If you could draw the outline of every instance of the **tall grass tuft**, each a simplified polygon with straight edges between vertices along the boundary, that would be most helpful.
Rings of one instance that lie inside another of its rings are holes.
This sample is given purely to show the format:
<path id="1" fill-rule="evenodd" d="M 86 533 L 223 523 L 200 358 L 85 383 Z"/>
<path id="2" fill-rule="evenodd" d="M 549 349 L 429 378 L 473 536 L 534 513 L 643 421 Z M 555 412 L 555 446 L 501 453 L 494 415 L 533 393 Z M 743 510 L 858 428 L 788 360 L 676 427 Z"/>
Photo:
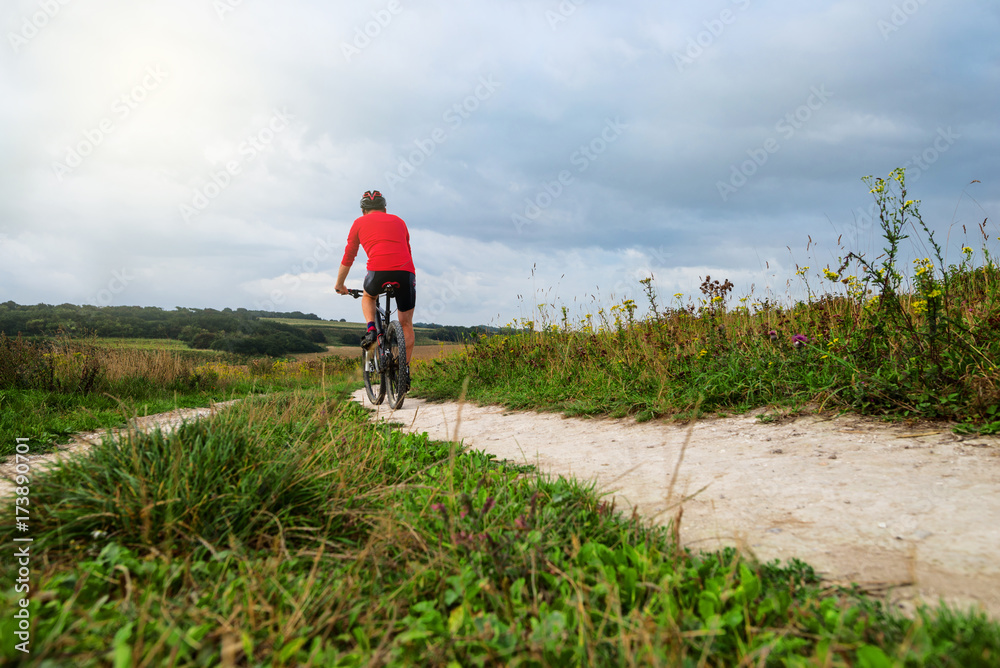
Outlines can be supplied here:
<path id="1" fill-rule="evenodd" d="M 319 429 L 332 418 L 326 411 L 351 411 L 351 404 L 329 404 L 308 415 L 296 403 L 302 400 L 287 395 L 271 399 L 248 399 L 211 420 L 191 422 L 169 433 L 132 431 L 94 446 L 87 456 L 66 460 L 33 494 L 32 502 L 52 509 L 33 523 L 37 544 L 45 548 L 60 549 L 90 541 L 95 532 L 131 549 L 154 547 L 165 553 L 227 547 L 234 542 L 250 550 L 268 547 L 277 536 L 290 545 L 300 532 L 323 528 L 338 539 L 355 539 L 367 529 L 352 516 L 352 495 L 362 486 L 368 467 L 360 454 L 350 467 L 338 468 L 348 428 L 333 434 Z"/>

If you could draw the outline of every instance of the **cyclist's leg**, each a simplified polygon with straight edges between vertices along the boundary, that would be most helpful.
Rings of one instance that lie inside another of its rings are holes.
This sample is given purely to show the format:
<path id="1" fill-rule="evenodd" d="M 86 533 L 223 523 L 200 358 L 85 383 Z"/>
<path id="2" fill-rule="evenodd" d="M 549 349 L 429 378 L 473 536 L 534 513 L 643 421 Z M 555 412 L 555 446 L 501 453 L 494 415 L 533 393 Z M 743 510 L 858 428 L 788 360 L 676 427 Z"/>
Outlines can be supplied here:
<path id="1" fill-rule="evenodd" d="M 413 317 L 414 309 L 406 311 L 398 311 L 398 318 L 402 328 L 406 345 L 406 355 L 407 363 L 409 363 L 412 357 L 414 342 Z"/>
<path id="2" fill-rule="evenodd" d="M 397 280 L 400 284 L 400 288 L 396 293 L 396 300 L 398 311 L 398 318 L 402 327 L 407 348 L 407 363 L 412 359 L 414 338 L 413 325 L 413 313 L 415 306 L 416 295 L 415 284 L 415 276 L 412 272 L 399 271 Z"/>
<path id="3" fill-rule="evenodd" d="M 380 285 L 377 272 L 368 271 L 363 283 L 364 293 L 362 296 L 362 308 L 366 323 L 376 322 L 377 314 L 377 297 L 381 294 Z"/>
<path id="4" fill-rule="evenodd" d="M 376 307 L 376 297 L 371 295 L 366 290 L 362 296 L 362 309 L 365 320 L 365 322 L 374 322 L 377 314 Z"/>

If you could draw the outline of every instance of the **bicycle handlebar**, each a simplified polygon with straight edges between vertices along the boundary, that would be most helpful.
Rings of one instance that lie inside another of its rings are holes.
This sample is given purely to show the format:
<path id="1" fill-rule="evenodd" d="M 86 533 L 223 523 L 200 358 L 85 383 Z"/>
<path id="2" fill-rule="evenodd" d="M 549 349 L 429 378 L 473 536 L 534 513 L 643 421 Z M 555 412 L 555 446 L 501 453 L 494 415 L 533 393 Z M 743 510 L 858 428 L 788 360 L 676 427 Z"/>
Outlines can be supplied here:
<path id="1" fill-rule="evenodd" d="M 348 289 L 347 294 L 355 298 L 356 299 L 361 297 L 364 293 L 364 291 L 359 289 Z"/>

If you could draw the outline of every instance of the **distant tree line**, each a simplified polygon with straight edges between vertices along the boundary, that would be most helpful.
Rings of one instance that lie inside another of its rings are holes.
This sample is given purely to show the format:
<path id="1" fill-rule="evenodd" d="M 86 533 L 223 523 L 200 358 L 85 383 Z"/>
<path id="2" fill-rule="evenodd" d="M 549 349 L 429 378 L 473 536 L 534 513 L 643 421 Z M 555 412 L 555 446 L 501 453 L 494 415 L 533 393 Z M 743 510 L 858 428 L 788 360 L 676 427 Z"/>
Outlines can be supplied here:
<path id="1" fill-rule="evenodd" d="M 488 335 L 496 332 L 498 328 L 481 325 L 473 327 L 441 325 L 433 323 L 415 323 L 415 326 L 427 329 L 426 335 L 433 340 L 445 342 L 454 342 L 473 341 L 479 338 L 483 335 Z"/>
<path id="2" fill-rule="evenodd" d="M 281 313 L 243 309 L 201 309 L 178 307 L 170 311 L 155 307 L 123 306 L 106 307 L 66 304 L 55 306 L 46 304 L 22 305 L 9 301 L 0 304 L 0 331 L 9 336 L 50 336 L 62 333 L 74 336 L 94 335 L 109 338 L 157 338 L 182 340 L 192 347 L 224 350 L 240 354 L 281 356 L 290 353 L 323 351 L 323 347 L 317 344 L 317 332 L 259 319 L 263 317 L 309 320 L 321 320 L 317 315 L 299 312 Z"/>

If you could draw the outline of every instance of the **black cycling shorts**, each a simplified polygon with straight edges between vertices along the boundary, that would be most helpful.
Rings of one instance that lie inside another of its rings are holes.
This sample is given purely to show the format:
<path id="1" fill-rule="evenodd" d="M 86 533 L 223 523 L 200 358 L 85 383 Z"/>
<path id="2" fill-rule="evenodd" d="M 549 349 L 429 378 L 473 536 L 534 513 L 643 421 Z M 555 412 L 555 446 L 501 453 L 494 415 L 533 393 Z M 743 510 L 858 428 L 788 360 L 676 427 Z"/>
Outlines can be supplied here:
<path id="1" fill-rule="evenodd" d="M 383 285 L 388 282 L 397 282 L 400 287 L 395 290 L 394 296 L 399 313 L 412 310 L 415 305 L 415 273 L 399 270 L 392 271 L 369 271 L 365 278 L 363 286 L 366 293 L 376 297 L 384 292 Z"/>

